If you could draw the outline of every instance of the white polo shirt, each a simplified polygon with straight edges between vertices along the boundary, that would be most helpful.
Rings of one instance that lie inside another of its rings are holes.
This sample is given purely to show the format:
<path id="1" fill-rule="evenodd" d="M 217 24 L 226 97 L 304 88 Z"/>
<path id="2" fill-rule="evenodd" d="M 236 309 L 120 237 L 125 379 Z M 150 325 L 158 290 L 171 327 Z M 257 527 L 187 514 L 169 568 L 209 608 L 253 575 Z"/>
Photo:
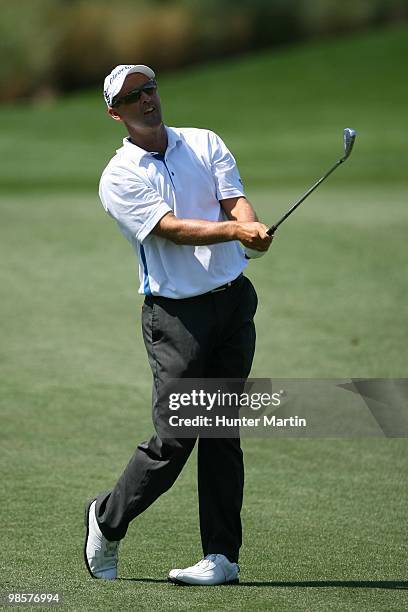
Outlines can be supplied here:
<path id="1" fill-rule="evenodd" d="M 209 130 L 190 128 L 167 128 L 168 145 L 164 156 L 146 151 L 135 145 L 125 138 L 122 146 L 106 167 L 101 177 L 99 193 L 104 208 L 116 221 L 123 234 L 131 243 L 138 256 L 140 282 L 139 293 L 157 295 L 178 299 L 203 294 L 236 278 L 248 264 L 241 245 L 236 241 L 204 246 L 176 245 L 172 241 L 153 235 L 151 231 L 165 214 L 172 211 L 176 217 L 218 221 L 227 220 L 218 200 L 245 195 L 235 160 L 219 136 Z"/>

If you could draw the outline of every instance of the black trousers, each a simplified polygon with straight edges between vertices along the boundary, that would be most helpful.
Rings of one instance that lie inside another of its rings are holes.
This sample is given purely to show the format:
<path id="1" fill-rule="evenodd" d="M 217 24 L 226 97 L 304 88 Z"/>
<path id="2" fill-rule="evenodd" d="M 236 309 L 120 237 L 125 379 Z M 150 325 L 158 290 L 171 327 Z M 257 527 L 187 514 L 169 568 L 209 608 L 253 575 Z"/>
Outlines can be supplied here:
<path id="1" fill-rule="evenodd" d="M 146 296 L 142 311 L 143 336 L 153 376 L 153 423 L 158 422 L 162 405 L 160 392 L 168 378 L 248 378 L 255 349 L 255 329 L 253 320 L 257 305 L 256 292 L 248 278 L 241 276 L 228 289 L 196 297 L 178 300 L 161 297 Z M 201 540 L 204 554 L 222 553 L 233 562 L 237 562 L 242 539 L 240 514 L 242 505 L 244 481 L 243 457 L 239 438 L 220 439 L 200 437 L 198 441 L 198 485 Z M 139 444 L 112 491 L 97 496 L 96 515 L 101 531 L 108 540 L 119 540 L 125 536 L 129 523 L 172 486 L 190 455 L 196 440 L 187 438 L 160 438 L 157 432 L 148 440 Z"/>

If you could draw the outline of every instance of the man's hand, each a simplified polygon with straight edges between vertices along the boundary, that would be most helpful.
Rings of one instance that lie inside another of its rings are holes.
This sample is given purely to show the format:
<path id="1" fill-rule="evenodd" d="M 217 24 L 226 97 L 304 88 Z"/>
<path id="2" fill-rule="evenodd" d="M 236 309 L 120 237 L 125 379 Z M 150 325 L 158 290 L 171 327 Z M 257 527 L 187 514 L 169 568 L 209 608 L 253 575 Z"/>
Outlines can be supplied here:
<path id="1" fill-rule="evenodd" d="M 236 222 L 236 237 L 244 246 L 252 250 L 263 252 L 268 251 L 274 237 L 267 234 L 268 226 L 262 223 L 255 221 L 257 222 Z"/>
<path id="2" fill-rule="evenodd" d="M 247 259 L 254 259 L 265 255 L 272 241 L 273 237 L 269 237 L 266 233 L 267 228 L 264 224 L 258 223 L 258 219 L 255 211 L 251 203 L 244 196 L 221 200 L 220 203 L 229 219 L 236 221 L 240 227 L 234 229 L 240 234 L 237 238 L 245 247 L 245 255 Z"/>

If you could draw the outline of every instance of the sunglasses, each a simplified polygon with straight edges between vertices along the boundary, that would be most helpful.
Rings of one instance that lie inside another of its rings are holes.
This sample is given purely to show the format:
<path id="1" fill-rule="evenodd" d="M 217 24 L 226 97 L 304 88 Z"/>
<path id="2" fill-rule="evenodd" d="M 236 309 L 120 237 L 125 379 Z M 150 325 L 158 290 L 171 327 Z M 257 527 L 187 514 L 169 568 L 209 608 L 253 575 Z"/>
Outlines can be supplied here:
<path id="1" fill-rule="evenodd" d="M 157 89 L 157 84 L 155 80 L 150 80 L 140 87 L 134 89 L 130 91 L 126 94 L 120 98 L 114 97 L 111 106 L 113 109 L 121 104 L 130 104 L 136 102 L 140 99 L 142 92 L 145 92 L 150 95 Z"/>

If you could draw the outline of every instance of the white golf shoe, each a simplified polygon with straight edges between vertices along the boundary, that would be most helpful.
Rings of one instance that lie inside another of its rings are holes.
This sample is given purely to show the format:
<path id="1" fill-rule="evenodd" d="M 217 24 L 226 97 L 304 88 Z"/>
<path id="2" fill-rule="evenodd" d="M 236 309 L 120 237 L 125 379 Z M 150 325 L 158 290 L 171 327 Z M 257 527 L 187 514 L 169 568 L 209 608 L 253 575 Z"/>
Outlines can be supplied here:
<path id="1" fill-rule="evenodd" d="M 84 556 L 86 567 L 93 578 L 112 580 L 117 577 L 118 549 L 120 541 L 109 541 L 103 536 L 96 519 L 95 509 L 96 501 L 94 500 L 87 505 L 85 517 L 86 533 L 84 552 Z"/>
<path id="2" fill-rule="evenodd" d="M 169 574 L 168 579 L 172 583 L 180 585 L 206 585 L 237 584 L 239 581 L 239 573 L 240 569 L 237 563 L 232 563 L 222 554 L 210 554 L 193 566 L 182 569 L 172 569 Z"/>

